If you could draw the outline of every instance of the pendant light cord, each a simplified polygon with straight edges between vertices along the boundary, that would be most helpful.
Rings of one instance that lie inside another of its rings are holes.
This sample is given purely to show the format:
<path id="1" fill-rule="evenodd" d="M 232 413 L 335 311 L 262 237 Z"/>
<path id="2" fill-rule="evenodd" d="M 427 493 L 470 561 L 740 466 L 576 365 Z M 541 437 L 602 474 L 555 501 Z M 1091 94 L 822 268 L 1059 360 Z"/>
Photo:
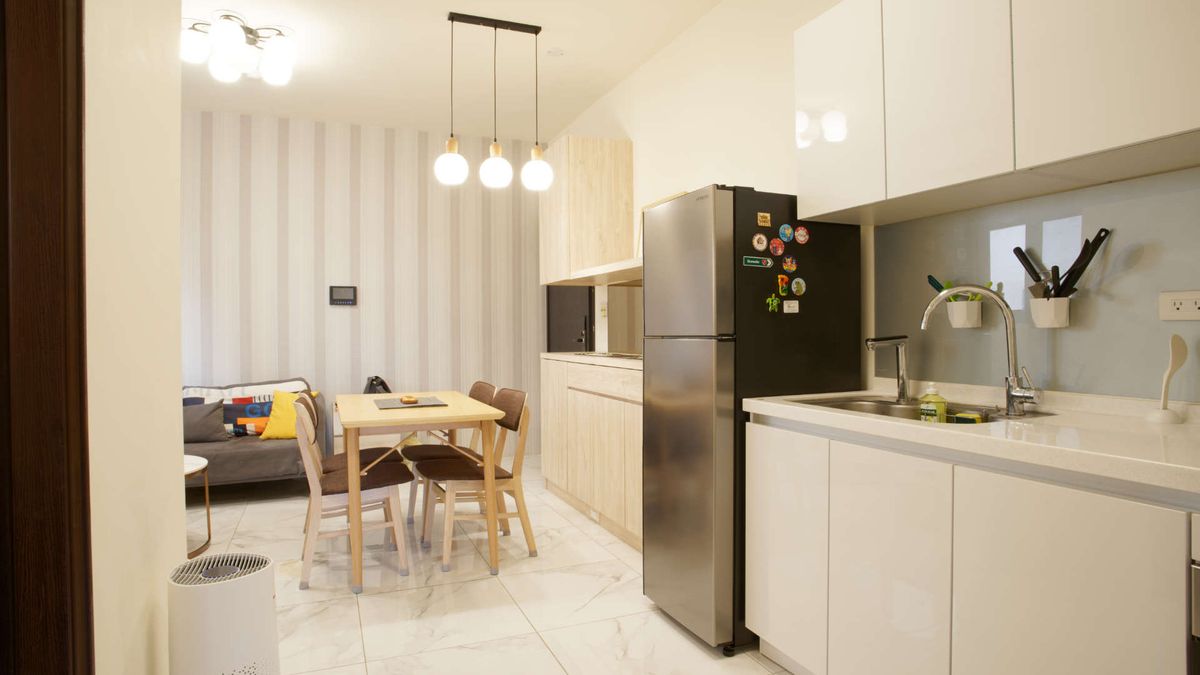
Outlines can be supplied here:
<path id="1" fill-rule="evenodd" d="M 498 117 L 497 96 L 497 39 L 498 31 L 494 26 L 493 31 L 493 142 L 498 142 L 497 121 Z"/>
<path id="2" fill-rule="evenodd" d="M 535 147 L 540 146 L 540 107 L 539 86 L 538 47 L 538 36 L 535 32 L 534 38 L 535 56 Z"/>
<path id="3" fill-rule="evenodd" d="M 451 21 L 450 62 L 450 129 L 450 137 L 454 138 L 454 45 L 455 22 Z"/>

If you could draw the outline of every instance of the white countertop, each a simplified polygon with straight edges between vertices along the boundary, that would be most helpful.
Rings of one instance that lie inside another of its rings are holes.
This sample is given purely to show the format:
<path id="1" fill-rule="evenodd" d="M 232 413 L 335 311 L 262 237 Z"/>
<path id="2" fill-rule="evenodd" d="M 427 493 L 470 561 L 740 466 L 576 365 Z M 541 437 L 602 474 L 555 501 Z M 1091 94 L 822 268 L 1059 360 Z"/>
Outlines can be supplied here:
<path id="1" fill-rule="evenodd" d="M 586 355 L 567 352 L 558 352 L 554 353 L 542 353 L 541 357 L 545 359 L 599 366 L 619 368 L 642 371 L 644 362 L 639 358 L 616 357 L 590 354 Z"/>
<path id="2" fill-rule="evenodd" d="M 1088 411 L 1039 409 L 1054 414 L 1018 420 L 1006 419 L 979 425 L 934 424 L 805 404 L 806 400 L 848 396 L 887 396 L 883 391 L 868 391 L 800 396 L 781 396 L 744 400 L 744 409 L 752 414 L 823 427 L 854 436 L 875 437 L 887 443 L 909 444 L 953 453 L 944 457 L 949 461 L 995 466 L 1024 468 L 1035 477 L 1038 469 L 1047 469 L 1148 488 L 1133 490 L 1135 496 L 1200 510 L 1200 424 L 1159 425 L 1146 422 L 1141 417 Z"/>

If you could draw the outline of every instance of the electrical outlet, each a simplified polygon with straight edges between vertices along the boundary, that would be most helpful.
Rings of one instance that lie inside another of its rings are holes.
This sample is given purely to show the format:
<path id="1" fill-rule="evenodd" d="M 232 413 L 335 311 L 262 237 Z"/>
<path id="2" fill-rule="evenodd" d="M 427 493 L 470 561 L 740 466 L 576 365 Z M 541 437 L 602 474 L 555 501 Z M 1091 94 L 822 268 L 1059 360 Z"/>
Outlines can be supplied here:
<path id="1" fill-rule="evenodd" d="M 1159 294 L 1159 313 L 1160 319 L 1165 321 L 1186 320 L 1200 320 L 1200 291 L 1166 291 Z"/>

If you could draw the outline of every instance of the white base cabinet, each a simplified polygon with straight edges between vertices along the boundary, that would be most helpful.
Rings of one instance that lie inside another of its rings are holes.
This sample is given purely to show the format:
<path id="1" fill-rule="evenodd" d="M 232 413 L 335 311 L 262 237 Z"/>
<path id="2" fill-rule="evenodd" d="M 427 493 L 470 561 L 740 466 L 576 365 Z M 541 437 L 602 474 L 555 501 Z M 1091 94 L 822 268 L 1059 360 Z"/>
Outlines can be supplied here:
<path id="1" fill-rule="evenodd" d="M 831 675 L 945 675 L 950 672 L 952 465 L 833 440 L 829 454 L 829 641 L 828 670 Z"/>
<path id="2" fill-rule="evenodd" d="M 829 440 L 756 424 L 746 425 L 746 626 L 789 658 L 796 675 L 826 675 L 829 496 Z"/>
<path id="3" fill-rule="evenodd" d="M 964 467 L 955 467 L 953 596 L 954 604 L 952 672 L 958 675 L 1070 675 L 1128 675 L 1133 673 L 1183 675 L 1186 671 L 1188 566 L 1189 561 L 1187 513 L 1108 496 Z"/>
<path id="4" fill-rule="evenodd" d="M 1186 512 L 1127 499 L 829 439 L 752 422 L 746 427 L 746 624 L 792 671 L 805 675 L 1072 675 L 1187 675 L 1190 518 Z"/>

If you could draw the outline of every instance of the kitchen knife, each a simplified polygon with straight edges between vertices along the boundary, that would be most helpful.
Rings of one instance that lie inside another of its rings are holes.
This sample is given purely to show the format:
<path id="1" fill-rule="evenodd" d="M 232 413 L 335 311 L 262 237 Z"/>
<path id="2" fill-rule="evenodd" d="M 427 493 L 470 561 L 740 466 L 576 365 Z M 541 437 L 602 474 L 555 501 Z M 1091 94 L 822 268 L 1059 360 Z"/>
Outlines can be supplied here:
<path id="1" fill-rule="evenodd" d="M 931 274 L 927 276 L 927 280 L 929 284 L 935 291 L 940 292 L 944 290 L 944 285 Z"/>

